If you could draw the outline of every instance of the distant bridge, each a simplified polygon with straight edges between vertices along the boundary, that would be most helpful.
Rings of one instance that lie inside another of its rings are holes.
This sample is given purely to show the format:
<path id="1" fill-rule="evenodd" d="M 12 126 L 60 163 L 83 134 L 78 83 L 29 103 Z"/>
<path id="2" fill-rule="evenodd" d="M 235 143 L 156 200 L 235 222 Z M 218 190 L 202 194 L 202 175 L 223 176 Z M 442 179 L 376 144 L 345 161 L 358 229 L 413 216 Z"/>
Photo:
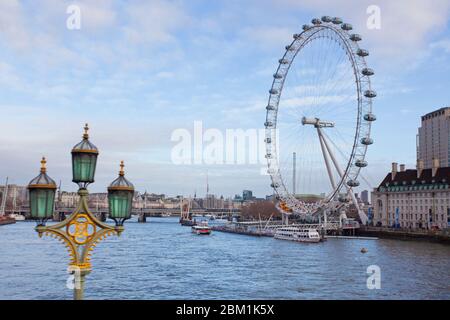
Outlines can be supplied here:
<path id="1" fill-rule="evenodd" d="M 137 209 L 132 211 L 132 215 L 138 215 L 139 219 L 139 222 L 146 222 L 146 218 L 149 217 L 173 216 L 180 216 L 180 208 L 152 208 L 150 209 Z M 193 216 L 204 216 L 209 214 L 217 216 L 235 216 L 240 214 L 240 209 L 191 209 L 190 212 Z"/>
<path id="2" fill-rule="evenodd" d="M 180 216 L 180 208 L 144 208 L 142 209 L 132 209 L 132 215 L 138 216 L 140 222 L 145 222 L 147 217 Z M 212 214 L 218 216 L 231 216 L 238 215 L 241 211 L 238 209 L 193 209 L 189 211 L 194 215 L 203 215 Z M 66 208 L 56 208 L 55 213 L 53 219 L 57 221 L 61 221 L 63 220 L 74 211 L 75 208 L 64 207 Z M 98 219 L 105 221 L 109 213 L 108 208 L 99 208 L 98 210 L 92 209 L 91 210 Z M 26 212 L 25 216 L 28 214 Z"/>

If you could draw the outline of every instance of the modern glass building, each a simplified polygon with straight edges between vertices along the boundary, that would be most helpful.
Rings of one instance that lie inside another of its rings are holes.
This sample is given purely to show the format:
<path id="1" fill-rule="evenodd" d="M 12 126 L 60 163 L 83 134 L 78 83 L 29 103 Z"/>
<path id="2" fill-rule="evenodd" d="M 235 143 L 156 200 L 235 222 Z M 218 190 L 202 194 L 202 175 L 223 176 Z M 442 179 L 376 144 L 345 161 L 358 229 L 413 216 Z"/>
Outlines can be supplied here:
<path id="1" fill-rule="evenodd" d="M 445 167 L 450 166 L 450 107 L 445 107 L 427 114 L 421 117 L 421 126 L 418 130 L 417 141 L 417 161 L 422 160 L 424 164 L 424 169 L 432 168 L 433 164 L 433 159 L 439 159 L 439 167 Z"/>

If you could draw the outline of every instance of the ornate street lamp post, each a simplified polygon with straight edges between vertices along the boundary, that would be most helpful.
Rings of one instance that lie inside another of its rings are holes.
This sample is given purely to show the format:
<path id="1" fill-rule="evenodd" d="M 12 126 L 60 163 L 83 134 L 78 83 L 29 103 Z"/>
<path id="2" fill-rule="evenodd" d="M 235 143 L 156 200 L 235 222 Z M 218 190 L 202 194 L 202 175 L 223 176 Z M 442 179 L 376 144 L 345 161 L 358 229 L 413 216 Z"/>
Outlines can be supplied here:
<path id="1" fill-rule="evenodd" d="M 53 216 L 56 187 L 56 183 L 46 173 L 46 159 L 42 157 L 40 174 L 30 182 L 28 186 L 29 192 L 31 217 L 37 221 L 36 230 L 40 236 L 47 235 L 58 239 L 63 242 L 68 250 L 70 257 L 69 269 L 75 274 L 74 299 L 79 300 L 83 299 L 85 276 L 91 272 L 91 253 L 98 242 L 111 235 L 119 236 L 124 229 L 123 225 L 124 221 L 130 218 L 134 188 L 132 184 L 125 178 L 123 169 L 124 165 L 122 160 L 119 176 L 108 188 L 109 216 L 116 222 L 114 227 L 98 220 L 88 208 L 88 194 L 87 186 L 94 181 L 98 149 L 89 141 L 88 128 L 86 123 L 83 140 L 72 148 L 72 156 L 73 182 L 77 183 L 79 187 L 78 194 L 80 198 L 78 205 L 74 212 L 63 221 L 51 226 L 46 226 L 46 221 Z"/>

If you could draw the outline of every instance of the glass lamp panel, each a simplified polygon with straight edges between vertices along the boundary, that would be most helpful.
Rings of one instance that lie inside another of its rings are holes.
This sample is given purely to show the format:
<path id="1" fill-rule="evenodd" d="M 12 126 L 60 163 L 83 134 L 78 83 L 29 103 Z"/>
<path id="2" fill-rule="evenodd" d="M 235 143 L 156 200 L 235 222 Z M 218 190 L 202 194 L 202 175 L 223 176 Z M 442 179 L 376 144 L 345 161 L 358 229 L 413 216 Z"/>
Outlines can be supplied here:
<path id="1" fill-rule="evenodd" d="M 77 182 L 94 182 L 95 171 L 96 167 L 96 161 L 97 155 L 92 154 L 74 153 L 73 156 L 73 180 Z"/>
<path id="2" fill-rule="evenodd" d="M 54 190 L 46 190 L 47 196 L 47 200 L 46 213 L 48 218 L 52 217 L 52 216 L 54 212 L 54 207 L 55 195 L 56 191 Z"/>
<path id="3" fill-rule="evenodd" d="M 108 196 L 109 200 L 109 210 L 111 218 L 129 218 L 131 214 L 131 207 L 132 197 L 131 192 L 127 191 L 110 191 Z"/>
<path id="4" fill-rule="evenodd" d="M 34 189 L 30 191 L 30 210 L 32 218 L 39 219 L 43 219 L 52 217 L 54 205 L 55 194 L 55 190 L 47 189 Z"/>

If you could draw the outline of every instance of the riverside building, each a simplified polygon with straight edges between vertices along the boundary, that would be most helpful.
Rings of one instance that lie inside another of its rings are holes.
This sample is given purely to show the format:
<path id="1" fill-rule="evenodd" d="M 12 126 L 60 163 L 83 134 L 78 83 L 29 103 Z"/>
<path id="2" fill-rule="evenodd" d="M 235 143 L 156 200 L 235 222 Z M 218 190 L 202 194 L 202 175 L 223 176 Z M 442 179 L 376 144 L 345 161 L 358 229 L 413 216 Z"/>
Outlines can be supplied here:
<path id="1" fill-rule="evenodd" d="M 397 163 L 392 163 L 392 169 L 380 184 L 371 194 L 373 209 L 373 225 L 389 227 L 396 227 L 414 229 L 428 229 L 437 228 L 441 229 L 448 228 L 450 223 L 450 166 L 440 167 L 440 160 L 435 158 L 432 162 L 432 167 L 426 169 L 422 160 L 418 161 L 416 169 L 406 169 L 404 164 L 400 165 L 400 171 Z"/>

